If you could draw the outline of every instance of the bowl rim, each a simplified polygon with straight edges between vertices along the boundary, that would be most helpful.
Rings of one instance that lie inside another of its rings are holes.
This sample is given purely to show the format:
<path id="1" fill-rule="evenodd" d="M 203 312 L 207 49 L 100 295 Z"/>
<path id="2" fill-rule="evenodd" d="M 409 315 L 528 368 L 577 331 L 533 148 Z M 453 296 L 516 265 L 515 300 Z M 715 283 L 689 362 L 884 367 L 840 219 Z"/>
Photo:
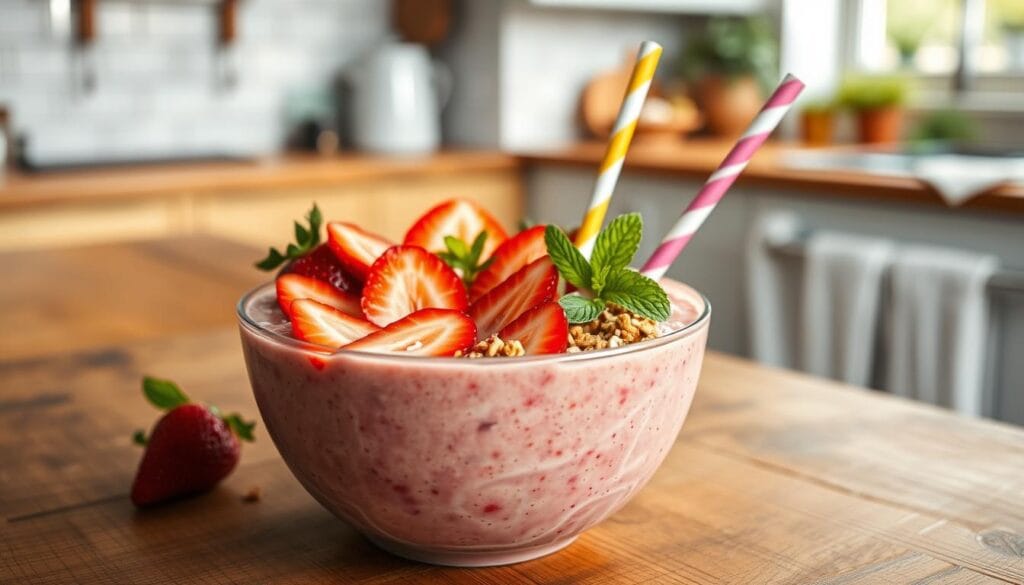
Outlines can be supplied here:
<path id="1" fill-rule="evenodd" d="M 711 305 L 706 295 L 685 283 L 681 283 L 699 296 L 703 304 L 703 310 L 694 321 L 681 328 L 651 340 L 598 351 L 537 355 L 511 358 L 499 357 L 460 360 L 452 357 L 403 355 L 398 353 L 379 353 L 339 349 L 333 350 L 266 329 L 248 315 L 245 308 L 251 299 L 274 285 L 273 280 L 258 285 L 244 294 L 236 304 L 236 315 L 241 326 L 277 345 L 282 345 L 325 356 L 343 355 L 349 359 L 380 361 L 408 364 L 445 364 L 449 366 L 456 364 L 472 367 L 487 366 L 493 367 L 496 361 L 508 366 L 524 364 L 543 363 L 549 364 L 606 359 L 649 350 L 687 338 L 706 327 L 711 315 Z"/>

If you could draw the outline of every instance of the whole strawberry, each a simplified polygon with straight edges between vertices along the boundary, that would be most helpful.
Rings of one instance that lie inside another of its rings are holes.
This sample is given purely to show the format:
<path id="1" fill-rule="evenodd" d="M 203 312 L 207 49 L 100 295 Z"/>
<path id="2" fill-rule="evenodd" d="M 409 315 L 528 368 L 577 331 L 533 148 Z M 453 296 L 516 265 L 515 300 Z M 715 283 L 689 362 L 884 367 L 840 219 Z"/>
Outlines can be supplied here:
<path id="1" fill-rule="evenodd" d="M 240 459 L 240 439 L 252 442 L 255 423 L 247 423 L 237 414 L 222 416 L 216 408 L 192 403 L 174 382 L 147 377 L 143 381 L 143 391 L 147 399 L 157 407 L 168 412 L 159 420 L 147 439 L 141 430 L 135 433 L 134 441 L 146 447 L 131 490 L 131 500 L 136 506 L 144 507 L 208 491 L 232 472 Z"/>
<path id="2" fill-rule="evenodd" d="M 283 265 L 277 275 L 292 273 L 326 282 L 343 292 L 358 292 L 361 285 L 359 280 L 346 270 L 327 244 L 320 244 L 320 229 L 322 222 L 322 215 L 315 203 L 307 216 L 308 228 L 298 222 L 294 222 L 295 243 L 289 243 L 283 252 L 273 248 L 269 249 L 267 257 L 256 263 L 257 268 L 266 271 L 274 270 Z"/>

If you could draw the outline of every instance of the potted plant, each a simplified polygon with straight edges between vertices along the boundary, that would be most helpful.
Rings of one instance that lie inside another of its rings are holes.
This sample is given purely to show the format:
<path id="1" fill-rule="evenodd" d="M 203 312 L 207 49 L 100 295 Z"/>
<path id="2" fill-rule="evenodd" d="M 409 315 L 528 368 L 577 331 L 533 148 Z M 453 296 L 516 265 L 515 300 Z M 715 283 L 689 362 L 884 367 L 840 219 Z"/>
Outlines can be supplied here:
<path id="1" fill-rule="evenodd" d="M 801 138 L 804 144 L 810 146 L 826 146 L 832 144 L 834 136 L 836 112 L 836 105 L 834 100 L 822 100 L 815 102 L 809 102 L 801 111 Z"/>
<path id="2" fill-rule="evenodd" d="M 905 115 L 904 108 L 909 92 L 908 82 L 903 77 L 887 76 L 848 77 L 840 87 L 838 100 L 841 105 L 856 113 L 859 142 L 872 144 L 898 142 L 902 136 Z"/>
<path id="3" fill-rule="evenodd" d="M 766 89 L 775 81 L 777 58 L 777 42 L 768 22 L 760 18 L 740 18 L 716 17 L 709 20 L 704 32 L 689 42 L 680 58 L 681 72 L 694 88 L 695 95 L 705 114 L 708 128 L 715 134 L 723 136 L 739 135 L 761 107 Z"/>

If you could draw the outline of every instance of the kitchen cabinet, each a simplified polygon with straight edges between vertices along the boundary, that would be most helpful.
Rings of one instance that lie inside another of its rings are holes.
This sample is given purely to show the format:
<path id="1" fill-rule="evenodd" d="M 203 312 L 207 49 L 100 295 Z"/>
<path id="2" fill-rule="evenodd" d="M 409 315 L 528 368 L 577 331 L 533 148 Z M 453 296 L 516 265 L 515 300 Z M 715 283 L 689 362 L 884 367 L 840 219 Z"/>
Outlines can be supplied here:
<path id="1" fill-rule="evenodd" d="M 262 247 L 283 245 L 292 234 L 292 222 L 304 215 L 315 200 L 327 219 L 349 220 L 397 241 L 417 216 L 434 204 L 456 196 L 479 202 L 511 230 L 522 217 L 523 197 L 518 160 L 509 155 L 482 153 L 444 153 L 422 159 L 388 159 L 377 157 L 357 157 L 335 160 L 311 159 L 286 159 L 258 165 L 231 164 L 182 166 L 175 168 L 88 171 L 17 177 L 0 186 L 0 251 L 86 244 L 196 234 L 216 235 Z"/>

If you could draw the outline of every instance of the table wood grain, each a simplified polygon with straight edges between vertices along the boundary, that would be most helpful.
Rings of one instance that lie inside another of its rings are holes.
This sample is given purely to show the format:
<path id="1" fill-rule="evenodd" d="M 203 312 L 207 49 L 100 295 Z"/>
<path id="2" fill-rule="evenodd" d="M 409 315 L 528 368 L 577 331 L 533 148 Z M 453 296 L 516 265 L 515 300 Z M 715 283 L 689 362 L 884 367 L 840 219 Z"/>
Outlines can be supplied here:
<path id="1" fill-rule="evenodd" d="M 68 332 L 86 339 L 76 350 L 49 345 L 15 356 L 0 353 L 0 583 L 702 583 L 1024 583 L 1024 431 L 1010 426 L 956 417 L 946 411 L 709 352 L 693 408 L 677 443 L 652 481 L 627 507 L 559 553 L 527 563 L 488 569 L 439 568 L 401 560 L 378 550 L 322 508 L 293 479 L 260 425 L 236 472 L 212 493 L 156 510 L 137 512 L 126 496 L 140 453 L 129 441 L 132 430 L 152 424 L 156 413 L 139 394 L 139 376 L 148 373 L 175 378 L 193 397 L 256 415 L 235 328 L 203 317 L 190 332 L 184 324 L 162 336 L 149 334 L 113 342 L 105 329 L 90 344 L 91 322 L 71 319 Z M 228 255 L 204 255 L 185 276 L 168 269 L 162 256 L 139 255 L 136 268 L 140 275 L 162 275 L 167 286 L 202 278 L 243 290 L 254 278 Z M 132 255 L 148 246 L 187 256 L 195 239 L 104 250 Z M 83 249 L 77 269 L 86 274 L 104 270 L 100 257 Z M 29 297 L 22 306 L 2 303 L 0 320 L 38 305 Z M 193 296 L 189 302 L 215 305 L 224 301 L 214 294 Z M 161 323 L 153 316 L 167 310 L 157 305 L 140 322 Z M 67 285 L 64 299 L 80 299 L 83 291 Z M 256 503 L 242 497 L 254 486 L 263 494 Z M 209 313 L 231 313 L 234 298 Z M 46 304 L 61 306 L 59 296 L 44 296 Z M 34 258 L 45 273 L 45 257 Z"/>

